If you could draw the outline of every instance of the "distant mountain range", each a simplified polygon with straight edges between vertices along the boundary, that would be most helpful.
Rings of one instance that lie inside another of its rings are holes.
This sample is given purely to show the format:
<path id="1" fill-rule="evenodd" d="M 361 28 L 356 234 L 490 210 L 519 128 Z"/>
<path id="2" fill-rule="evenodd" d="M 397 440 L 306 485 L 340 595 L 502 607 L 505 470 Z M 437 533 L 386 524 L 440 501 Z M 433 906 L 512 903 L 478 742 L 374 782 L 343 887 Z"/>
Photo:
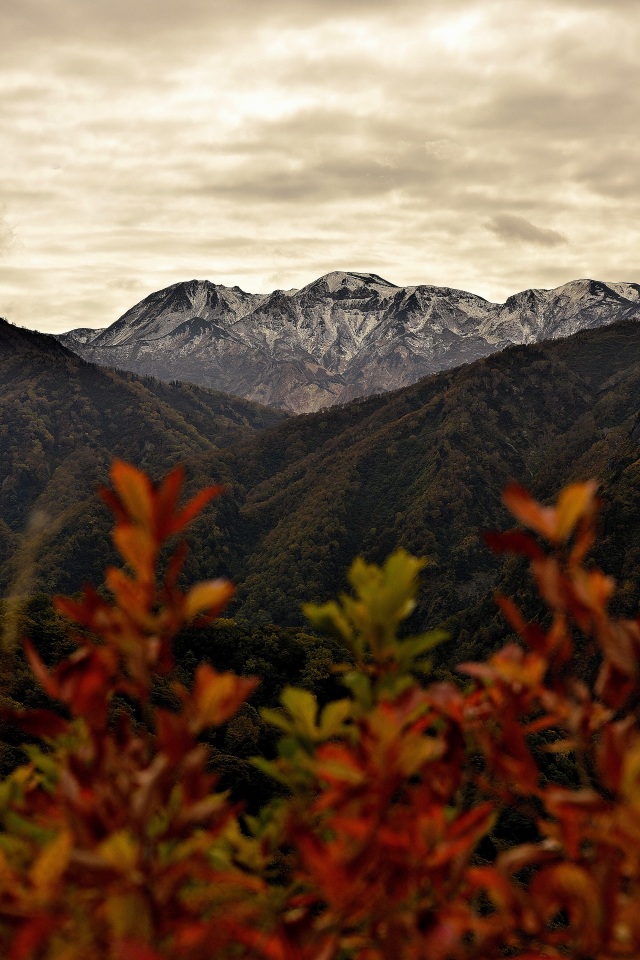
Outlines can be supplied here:
<path id="1" fill-rule="evenodd" d="M 279 290 L 261 296 L 205 281 L 180 282 L 148 296 L 104 330 L 75 329 L 58 337 L 64 345 L 87 360 L 103 365 L 150 375 L 166 381 L 186 381 L 297 413 L 307 412 L 415 383 L 425 375 L 460 365 L 509 346 L 568 336 L 575 332 L 640 317 L 640 284 L 576 280 L 552 290 L 526 290 L 497 305 L 468 292 L 427 285 L 399 287 L 372 273 L 332 272 L 299 290 Z"/>

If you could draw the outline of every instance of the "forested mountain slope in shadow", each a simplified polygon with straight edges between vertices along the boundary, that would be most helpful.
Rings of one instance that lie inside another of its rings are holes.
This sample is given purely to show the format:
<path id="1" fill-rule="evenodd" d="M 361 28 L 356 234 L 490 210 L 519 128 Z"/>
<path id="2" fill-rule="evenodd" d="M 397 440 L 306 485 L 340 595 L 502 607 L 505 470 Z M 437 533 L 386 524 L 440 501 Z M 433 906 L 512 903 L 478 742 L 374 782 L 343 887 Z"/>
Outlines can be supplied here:
<path id="1" fill-rule="evenodd" d="M 501 563 L 490 555 L 482 539 L 483 529 L 503 528 L 510 523 L 500 499 L 504 485 L 516 479 L 542 497 L 552 497 L 569 480 L 594 476 L 602 481 L 608 509 L 605 513 L 605 536 L 624 544 L 629 533 L 616 517 L 637 528 L 638 485 L 632 485 L 639 468 L 636 424 L 640 392 L 640 328 L 630 323 L 580 333 L 564 341 L 507 349 L 503 353 L 427 379 L 405 390 L 310 416 L 294 418 L 225 455 L 239 509 L 240 530 L 225 535 L 243 540 L 238 565 L 240 613 L 250 619 L 256 615 L 282 623 L 299 618 L 299 604 L 303 599 L 323 600 L 344 587 L 344 571 L 355 553 L 379 561 L 397 544 L 431 559 L 417 617 L 431 623 L 461 616 L 491 595 Z M 615 550 L 611 542 L 606 563 L 614 574 L 622 572 L 625 549 Z M 626 563 L 626 593 L 638 595 L 639 575 Z"/>
<path id="2" fill-rule="evenodd" d="M 70 585 L 94 574 L 98 562 L 102 568 L 108 537 L 107 515 L 95 504 L 96 484 L 106 481 L 112 457 L 124 458 L 159 474 L 177 463 L 216 451 L 281 420 L 283 415 L 247 401 L 189 385 L 162 383 L 151 378 L 94 367 L 61 346 L 55 338 L 18 328 L 0 319 L 0 562 L 7 560 L 19 544 L 31 520 L 44 529 L 41 587 Z M 54 542 L 48 544 L 47 533 L 52 534 L 62 516 L 63 524 Z M 0 574 L 5 586 L 14 574 L 6 568 Z"/>
<path id="3" fill-rule="evenodd" d="M 228 489 L 194 529 L 186 574 L 191 579 L 223 574 L 234 577 L 239 589 L 231 614 L 245 623 L 300 624 L 300 602 L 330 598 L 343 588 L 346 567 L 358 552 L 378 562 L 398 544 L 430 559 L 416 617 L 422 624 L 450 623 L 460 649 L 451 657 L 458 660 L 475 643 L 490 644 L 494 631 L 505 631 L 494 617 L 491 595 L 498 578 L 509 574 L 484 546 L 482 529 L 504 528 L 510 521 L 499 500 L 504 485 L 513 478 L 529 486 L 538 497 L 553 497 L 566 481 L 595 475 L 602 481 L 607 507 L 604 516 L 605 567 L 623 579 L 623 598 L 637 603 L 640 563 L 631 563 L 638 551 L 638 411 L 640 391 L 640 328 L 633 321 L 580 333 L 566 340 L 513 348 L 461 368 L 432 376 L 394 393 L 288 420 L 222 448 L 213 449 L 214 438 L 190 441 L 184 432 L 170 433 L 169 454 L 186 458 L 191 485 L 224 480 Z M 72 521 L 52 537 L 38 564 L 39 585 L 47 589 L 71 590 L 101 575 L 106 541 L 101 510 L 92 500 L 78 504 Z M 153 457 L 145 444 L 155 443 L 153 415 L 134 445 L 117 444 L 113 451 L 147 467 L 157 476 L 165 472 L 171 458 Z M 102 450 L 97 466 L 85 446 L 73 463 L 94 485 L 97 474 L 106 469 L 107 452 Z M 65 463 L 60 484 L 48 477 L 39 504 L 76 481 Z M 95 368 L 79 366 L 71 377 L 96 377 Z M 114 434 L 124 435 L 126 422 L 119 417 Z M 156 404 L 164 388 L 152 384 Z M 123 378 L 140 390 L 148 384 Z M 146 424 L 142 406 L 134 414 Z M 274 415 L 261 412 L 262 424 Z"/>

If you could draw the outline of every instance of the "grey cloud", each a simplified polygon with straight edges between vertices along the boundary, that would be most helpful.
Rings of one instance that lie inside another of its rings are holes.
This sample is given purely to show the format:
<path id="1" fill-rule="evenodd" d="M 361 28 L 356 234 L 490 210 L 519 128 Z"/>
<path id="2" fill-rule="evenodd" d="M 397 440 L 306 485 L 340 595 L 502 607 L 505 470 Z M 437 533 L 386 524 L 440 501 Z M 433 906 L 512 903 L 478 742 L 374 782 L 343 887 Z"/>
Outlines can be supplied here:
<path id="1" fill-rule="evenodd" d="M 522 216 L 510 214 L 498 214 L 486 222 L 486 227 L 494 233 L 501 239 L 508 241 L 519 241 L 547 247 L 560 245 L 568 243 L 567 236 L 555 230 L 542 228 L 537 226 Z"/>
<path id="2" fill-rule="evenodd" d="M 637 97 L 636 92 L 617 87 L 594 91 L 574 92 L 556 83 L 541 83 L 527 79 L 513 78 L 510 84 L 505 77 L 504 88 L 492 90 L 485 103 L 470 110 L 466 118 L 472 127 L 508 131 L 512 135 L 560 138 L 565 141 L 575 139 L 588 140 L 620 134 L 630 125 L 637 114 Z"/>
<path id="3" fill-rule="evenodd" d="M 236 0 L 232 5 L 225 0 L 181 0 L 180 5 L 173 0 L 139 0 L 134 5 L 127 0 L 96 0 L 91 5 L 82 0 L 58 0 L 54 5 L 48 0 L 9 0 L 3 5 L 2 20 L 14 30 L 23 29 L 52 36 L 59 34 L 66 36 L 82 35 L 88 32 L 100 35 L 110 31 L 119 34 L 138 28 L 148 35 L 178 30 L 186 24 L 197 26 L 203 23 L 213 28 L 235 23 L 244 27 L 266 22 L 307 23 L 338 16 L 351 17 L 380 13 L 397 18 L 424 8 L 423 0 L 398 0 L 391 12 L 387 0 L 279 0 L 278 4 L 264 3 L 260 0 Z M 464 6 L 465 0 L 431 0 L 431 8 Z"/>
<path id="4" fill-rule="evenodd" d="M 481 0 L 398 0 L 281 0 L 273 5 L 259 0 L 138 0 L 56 0 L 8 0 L 0 5 L 3 96 L 0 106 L 0 197 L 20 231 L 20 243 L 5 250 L 0 294 L 18 304 L 21 323 L 52 316 L 57 328 L 108 323 L 132 304 L 127 300 L 188 276 L 204 276 L 256 290 L 300 285 L 325 270 L 347 266 L 372 270 L 398 283 L 433 282 L 474 290 L 491 298 L 588 274 L 613 279 L 618 269 L 632 265 L 639 246 L 640 201 L 635 181 L 640 155 L 634 124 L 640 108 L 640 71 L 635 52 L 638 29 L 624 0 L 605 5 L 575 0 Z M 517 240 L 502 259 L 487 241 L 487 224 L 496 236 Z M 540 225 L 561 223 L 571 240 Z M 549 252 L 563 244 L 560 265 Z"/>

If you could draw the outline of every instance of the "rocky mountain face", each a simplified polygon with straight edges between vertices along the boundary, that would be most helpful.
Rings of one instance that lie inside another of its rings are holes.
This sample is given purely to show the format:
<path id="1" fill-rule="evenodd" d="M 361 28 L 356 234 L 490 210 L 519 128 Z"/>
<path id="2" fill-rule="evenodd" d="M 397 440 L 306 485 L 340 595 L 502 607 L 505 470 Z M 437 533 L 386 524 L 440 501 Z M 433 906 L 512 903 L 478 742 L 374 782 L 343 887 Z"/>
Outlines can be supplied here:
<path id="1" fill-rule="evenodd" d="M 552 290 L 526 290 L 497 305 L 465 291 L 426 285 L 399 287 L 374 274 L 332 272 L 299 290 L 278 290 L 264 296 L 199 280 L 175 284 L 144 299 L 109 327 L 94 331 L 83 328 L 59 336 L 65 346 L 94 363 L 151 375 L 167 381 L 185 380 L 300 414 L 411 384 L 425 375 L 456 366 L 513 345 L 557 338 L 622 320 L 640 318 L 640 284 L 576 280 Z"/>

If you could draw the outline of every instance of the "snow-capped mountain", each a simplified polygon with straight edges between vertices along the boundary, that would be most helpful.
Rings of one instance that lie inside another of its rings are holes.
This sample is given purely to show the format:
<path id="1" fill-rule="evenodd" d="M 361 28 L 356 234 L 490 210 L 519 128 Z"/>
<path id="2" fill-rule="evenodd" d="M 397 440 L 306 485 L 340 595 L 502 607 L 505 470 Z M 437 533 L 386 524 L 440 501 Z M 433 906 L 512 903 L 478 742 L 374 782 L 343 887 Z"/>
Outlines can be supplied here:
<path id="1" fill-rule="evenodd" d="M 333 271 L 299 290 L 277 290 L 264 296 L 199 280 L 175 284 L 144 299 L 109 327 L 94 331 L 84 328 L 58 336 L 64 345 L 92 362 L 151 375 L 164 380 L 186 380 L 295 412 L 304 412 L 410 384 L 425 375 L 478 358 L 508 346 L 570 335 L 576 331 L 640 316 L 640 284 L 576 280 L 552 290 L 526 290 L 497 305 L 465 291 L 426 285 L 399 287 L 374 274 Z"/>

